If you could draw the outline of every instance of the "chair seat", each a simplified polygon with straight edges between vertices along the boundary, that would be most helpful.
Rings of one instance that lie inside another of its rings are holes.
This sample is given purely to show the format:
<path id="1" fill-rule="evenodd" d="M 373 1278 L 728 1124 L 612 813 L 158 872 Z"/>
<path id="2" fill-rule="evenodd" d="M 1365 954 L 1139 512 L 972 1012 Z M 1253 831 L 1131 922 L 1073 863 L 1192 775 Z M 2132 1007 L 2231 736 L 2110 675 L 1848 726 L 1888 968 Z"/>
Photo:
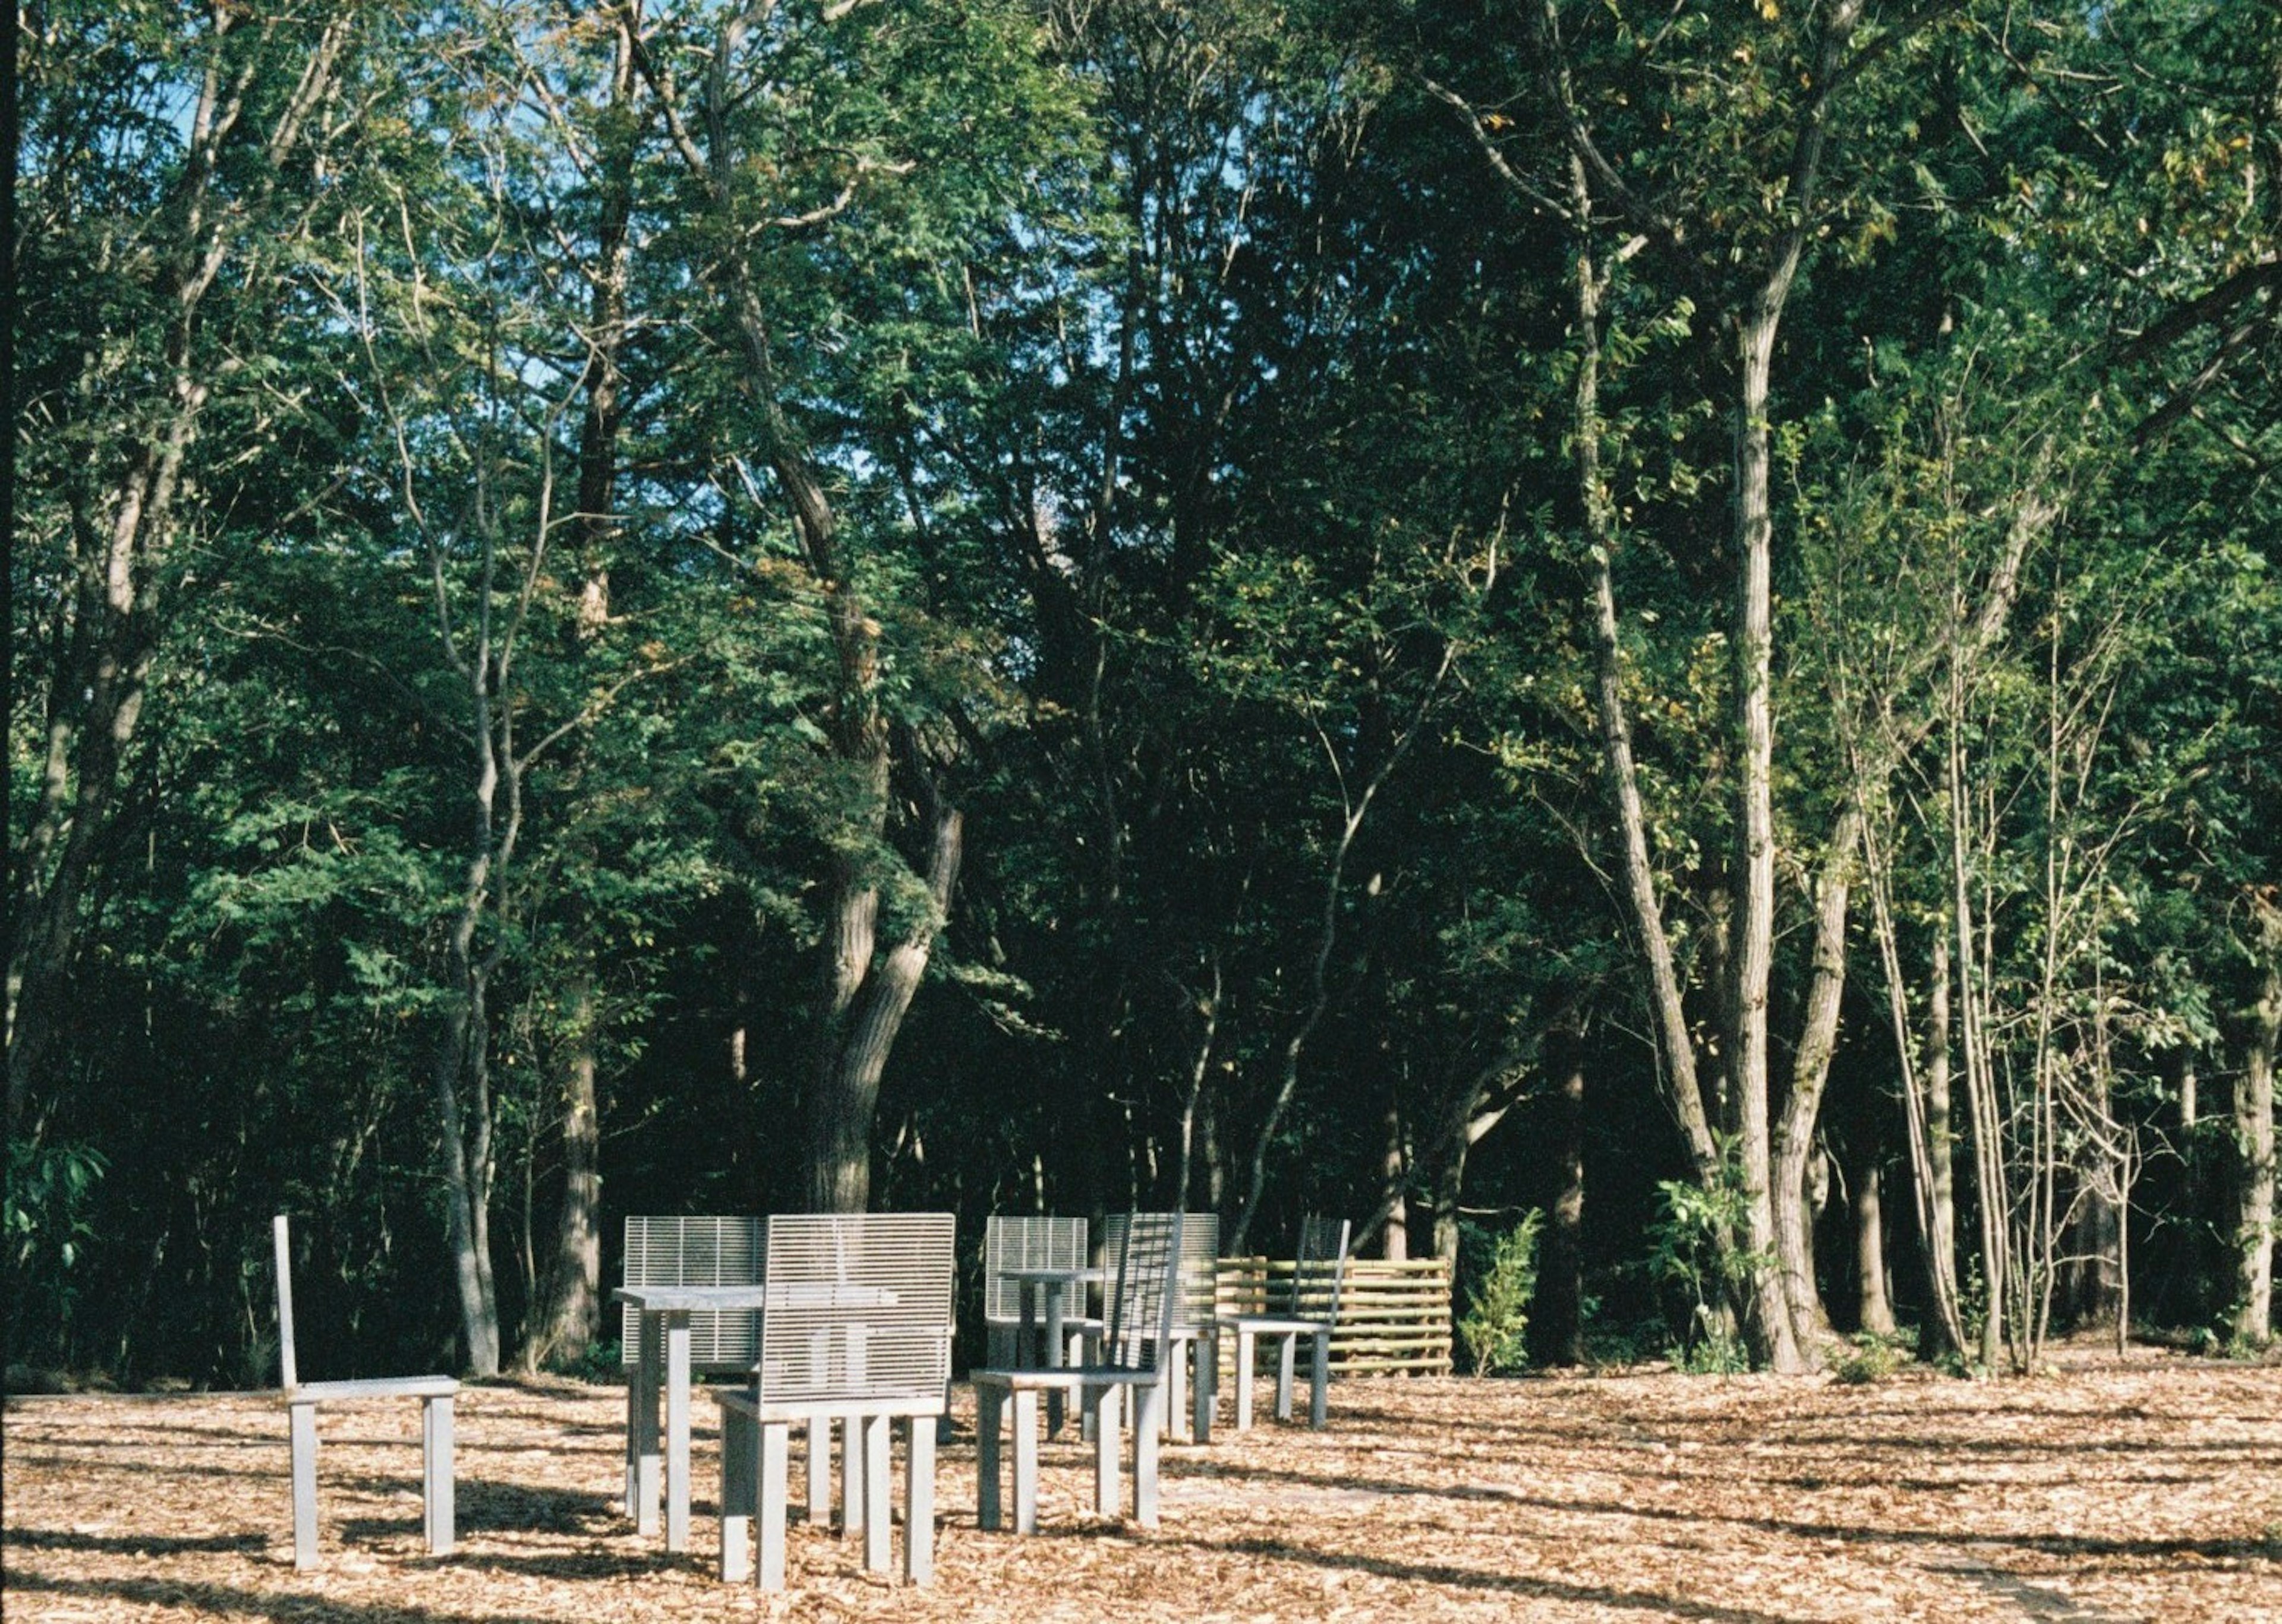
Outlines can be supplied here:
<path id="1" fill-rule="evenodd" d="M 1069 1390 L 1089 1386 L 1153 1386 L 1160 1379 L 1159 1372 L 1137 1371 L 1122 1367 L 1082 1365 L 1042 1369 L 988 1369 L 971 1371 L 971 1379 L 975 1385 L 1004 1387 L 1010 1391 L 1032 1390 Z"/>
<path id="2" fill-rule="evenodd" d="M 445 1375 L 427 1375 L 415 1377 L 363 1379 L 304 1383 L 283 1390 L 287 1403 L 307 1403 L 347 1399 L 416 1396 L 423 1398 L 453 1396 L 460 1390 L 457 1379 Z"/>
<path id="3" fill-rule="evenodd" d="M 1222 1318 L 1215 1322 L 1220 1329 L 1271 1334 L 1311 1334 L 1331 1329 L 1326 1322 L 1286 1317 L 1239 1315 Z"/>

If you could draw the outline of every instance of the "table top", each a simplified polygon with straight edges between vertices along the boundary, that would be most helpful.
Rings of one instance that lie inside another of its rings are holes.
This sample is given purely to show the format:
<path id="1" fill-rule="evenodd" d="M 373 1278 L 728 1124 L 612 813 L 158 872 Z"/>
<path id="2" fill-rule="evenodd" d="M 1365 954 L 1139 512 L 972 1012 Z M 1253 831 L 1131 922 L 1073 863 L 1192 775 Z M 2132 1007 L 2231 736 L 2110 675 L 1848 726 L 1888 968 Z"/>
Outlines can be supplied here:
<path id="1" fill-rule="evenodd" d="M 1106 1280 L 1106 1270 L 1098 1267 L 1079 1266 L 1055 1267 L 1040 1266 L 1004 1269 L 1000 1272 L 1004 1278 L 1020 1284 L 1052 1285 L 1056 1284 L 1097 1284 Z"/>
<path id="2" fill-rule="evenodd" d="M 760 1309 L 769 1308 L 869 1308 L 896 1305 L 899 1298 L 892 1289 L 868 1286 L 815 1284 L 765 1286 L 758 1283 L 740 1285 L 622 1286 L 614 1289 L 613 1298 L 644 1312 Z"/>

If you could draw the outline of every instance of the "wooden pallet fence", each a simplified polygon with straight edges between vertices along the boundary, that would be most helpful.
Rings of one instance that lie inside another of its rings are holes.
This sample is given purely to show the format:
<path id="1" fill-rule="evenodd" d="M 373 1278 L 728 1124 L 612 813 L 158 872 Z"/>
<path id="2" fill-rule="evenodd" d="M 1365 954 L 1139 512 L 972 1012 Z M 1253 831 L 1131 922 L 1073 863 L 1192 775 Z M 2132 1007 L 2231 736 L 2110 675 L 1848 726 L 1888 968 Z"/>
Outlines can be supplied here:
<path id="1" fill-rule="evenodd" d="M 1448 1375 L 1452 1369 L 1451 1271 L 1441 1259 L 1401 1261 L 1349 1259 L 1340 1311 L 1331 1342 L 1333 1375 L 1381 1374 Z M 1216 1279 L 1218 1312 L 1222 1316 L 1270 1312 L 1269 1304 L 1288 1301 L 1288 1283 L 1296 1267 L 1292 1261 L 1255 1257 L 1220 1258 Z M 1232 1368 L 1233 1341 L 1222 1347 L 1222 1365 Z M 1302 1369 L 1310 1356 L 1302 1349 Z"/>

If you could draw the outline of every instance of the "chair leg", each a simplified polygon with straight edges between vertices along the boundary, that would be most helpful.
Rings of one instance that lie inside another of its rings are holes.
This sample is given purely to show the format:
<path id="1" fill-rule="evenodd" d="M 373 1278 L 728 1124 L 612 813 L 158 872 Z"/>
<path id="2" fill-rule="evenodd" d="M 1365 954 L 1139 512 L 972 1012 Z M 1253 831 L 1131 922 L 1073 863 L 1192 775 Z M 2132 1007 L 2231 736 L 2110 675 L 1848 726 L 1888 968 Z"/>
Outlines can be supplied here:
<path id="1" fill-rule="evenodd" d="M 423 1399 L 423 1484 L 424 1533 L 431 1555 L 449 1556 L 455 1548 L 454 1398 L 449 1395 Z"/>
<path id="2" fill-rule="evenodd" d="M 1095 1389 L 1096 1509 L 1103 1518 L 1118 1516 L 1121 1501 L 1118 1481 L 1119 1436 L 1122 1422 L 1122 1389 L 1115 1386 Z"/>
<path id="3" fill-rule="evenodd" d="M 865 1504 L 861 1420 L 849 1416 L 841 1421 L 841 1514 L 838 1532 L 842 1537 L 850 1537 L 862 1532 Z"/>
<path id="4" fill-rule="evenodd" d="M 758 1588 L 766 1591 L 781 1591 L 786 1584 L 788 1525 L 789 1426 L 778 1423 L 760 1426 L 757 1495 L 758 1546 Z"/>
<path id="5" fill-rule="evenodd" d="M 1331 1333 L 1327 1327 L 1314 1333 L 1312 1355 L 1310 1427 L 1316 1430 L 1326 1428 L 1328 1418 L 1328 1386 Z"/>
<path id="6" fill-rule="evenodd" d="M 911 1417 L 906 1423 L 907 1476 L 905 1513 L 904 1579 L 916 1586 L 930 1583 L 933 1571 L 935 1425 L 934 1417 Z"/>
<path id="7" fill-rule="evenodd" d="M 1137 1388 L 1137 1400 L 1134 1437 L 1134 1457 L 1135 1519 L 1142 1527 L 1153 1528 L 1159 1525 L 1158 1484 L 1159 1456 L 1158 1419 L 1168 1400 L 1161 1383 Z"/>
<path id="8" fill-rule="evenodd" d="M 1023 1535 L 1036 1533 L 1039 1452 L 1037 1392 L 1034 1389 L 1020 1389 L 1013 1393 L 1013 1427 L 1014 1437 L 1014 1487 L 1016 1532 Z"/>
<path id="9" fill-rule="evenodd" d="M 1276 1404 L 1277 1420 L 1288 1423 L 1292 1419 L 1295 1364 L 1298 1333 L 1286 1332 L 1280 1336 Z"/>
<path id="10" fill-rule="evenodd" d="M 1187 1366 L 1189 1352 L 1193 1344 L 1185 1340 L 1175 1340 L 1168 1349 L 1168 1364 L 1160 1385 L 1169 1387 L 1169 1403 L 1156 1408 L 1166 1438 L 1171 1438 L 1175 1417 L 1183 1411 L 1186 1393 Z"/>
<path id="11" fill-rule="evenodd" d="M 316 1536 L 315 1467 L 318 1438 L 314 1404 L 297 1403 L 290 1406 L 291 1509 L 295 1568 L 305 1571 L 315 1567 L 317 1558 Z"/>
<path id="12" fill-rule="evenodd" d="M 752 1578 L 751 1528 L 759 1496 L 757 1487 L 760 1445 L 755 1423 L 740 1410 L 725 1408 L 722 1411 L 719 1467 L 720 1542 L 718 1573 L 724 1583 L 743 1582 Z"/>
<path id="13" fill-rule="evenodd" d="M 1209 1444 L 1216 1410 L 1218 1371 L 1218 1333 L 1209 1332 L 1197 1339 L 1191 1440 L 1199 1445 Z"/>
<path id="14" fill-rule="evenodd" d="M 1239 1327 L 1236 1333 L 1235 1379 L 1235 1429 L 1240 1433 L 1249 1430 L 1253 1424 L 1253 1387 L 1256 1335 L 1251 1329 Z"/>
<path id="15" fill-rule="evenodd" d="M 811 1526 L 826 1526 L 831 1521 L 831 1469 L 832 1423 L 828 1418 L 811 1416 L 806 1422 L 807 1443 L 804 1515 Z"/>
<path id="16" fill-rule="evenodd" d="M 998 1530 L 1003 1520 L 1001 1439 L 1005 1392 L 996 1386 L 978 1385 L 976 1388 L 978 1488 L 977 1496 L 978 1527 L 987 1531 Z"/>
<path id="17" fill-rule="evenodd" d="M 890 1482 L 889 1465 L 891 1418 L 884 1414 L 851 1418 L 850 1426 L 862 1434 L 865 1567 L 870 1572 L 885 1573 L 890 1568 L 892 1523 L 889 1511 Z"/>

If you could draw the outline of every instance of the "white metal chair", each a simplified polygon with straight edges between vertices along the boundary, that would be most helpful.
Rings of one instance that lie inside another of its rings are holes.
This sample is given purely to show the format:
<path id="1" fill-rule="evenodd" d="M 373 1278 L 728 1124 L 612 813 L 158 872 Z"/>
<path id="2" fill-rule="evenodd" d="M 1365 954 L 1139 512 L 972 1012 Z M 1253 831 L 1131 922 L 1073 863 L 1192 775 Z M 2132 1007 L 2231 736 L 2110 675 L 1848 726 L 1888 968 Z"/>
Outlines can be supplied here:
<path id="1" fill-rule="evenodd" d="M 1219 1220 L 1214 1213 L 1181 1214 L 1180 1278 L 1167 1365 L 1168 1397 L 1160 1423 L 1166 1437 L 1173 1437 L 1183 1413 L 1187 1412 L 1191 1442 L 1208 1443 L 1216 1400 L 1217 1357 L 1217 1298 Z M 1105 1256 L 1113 1255 L 1120 1244 L 1127 1216 L 1112 1214 L 1104 1224 Z M 1143 1215 L 1162 1219 L 1175 1215 Z"/>
<path id="2" fill-rule="evenodd" d="M 1296 1347 L 1303 1336 L 1312 1343 L 1310 1426 L 1319 1430 L 1327 1425 L 1330 1344 L 1337 1318 L 1351 1231 L 1347 1221 L 1309 1217 L 1303 1222 L 1286 1315 L 1238 1315 L 1219 1320 L 1220 1333 L 1235 1336 L 1235 1429 L 1248 1430 L 1253 1419 L 1253 1373 L 1256 1342 L 1264 1337 L 1279 1343 L 1276 1410 L 1277 1420 L 1292 1419 Z"/>
<path id="3" fill-rule="evenodd" d="M 751 1569 L 751 1523 L 758 1518 L 758 1585 L 766 1591 L 785 1586 L 789 1427 L 797 1421 L 809 1425 L 811 1520 L 822 1517 L 819 1468 L 833 1421 L 845 1426 L 842 1527 L 864 1533 L 865 1567 L 881 1573 L 889 1567 L 889 1482 L 891 1423 L 901 1422 L 907 1454 L 904 1576 L 923 1584 L 932 1577 L 935 1418 L 944 1412 L 951 1337 L 954 1219 L 951 1214 L 774 1216 L 765 1220 L 760 1272 L 766 1306 L 759 1316 L 758 1358 L 755 1385 L 722 1394 L 721 1573 L 725 1581 L 742 1580 Z"/>
<path id="4" fill-rule="evenodd" d="M 274 1218 L 273 1231 L 283 1398 L 290 1411 L 291 1486 L 295 1567 L 303 1571 L 314 1567 L 317 1558 L 316 1506 L 317 1408 L 322 1403 L 353 1399 L 415 1397 L 422 1401 L 423 1460 L 423 1488 L 424 1534 L 431 1554 L 448 1556 L 454 1547 L 454 1410 L 459 1382 L 446 1374 L 303 1383 L 299 1380 L 295 1348 L 289 1218 L 282 1213 Z"/>
<path id="5" fill-rule="evenodd" d="M 1159 1433 L 1182 1277 L 1183 1214 L 1133 1215 L 1122 1227 L 1114 1252 L 1105 1255 L 1111 1267 L 1104 1334 L 1098 1363 L 1052 1370 L 987 1369 L 972 1372 L 977 1399 L 978 1524 L 991 1531 L 1004 1524 L 1002 1430 L 1012 1410 L 1015 1532 L 1036 1532 L 1038 1466 L 1038 1397 L 1041 1393 L 1077 1394 L 1091 1424 L 1096 1445 L 1096 1505 L 1102 1516 L 1118 1516 L 1122 1503 L 1118 1477 L 1118 1438 L 1123 1393 L 1133 1394 L 1134 1519 L 1145 1527 L 1159 1523 Z"/>

